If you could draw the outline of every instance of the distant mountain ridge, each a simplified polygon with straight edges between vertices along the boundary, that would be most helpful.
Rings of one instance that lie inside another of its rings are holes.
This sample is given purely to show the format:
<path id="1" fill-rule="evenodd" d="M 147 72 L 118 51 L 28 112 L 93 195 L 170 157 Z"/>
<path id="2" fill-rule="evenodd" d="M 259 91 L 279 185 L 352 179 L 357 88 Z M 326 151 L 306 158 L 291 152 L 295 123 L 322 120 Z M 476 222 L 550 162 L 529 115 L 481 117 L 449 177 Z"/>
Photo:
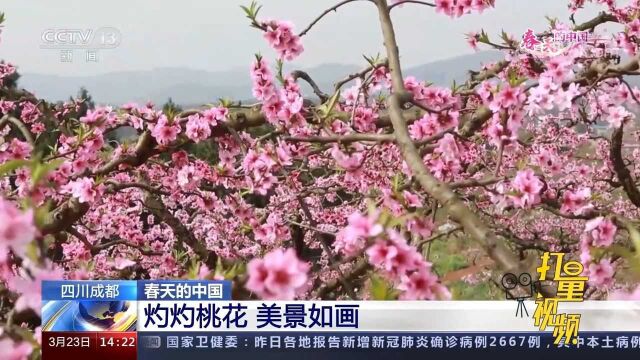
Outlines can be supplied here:
<path id="1" fill-rule="evenodd" d="M 86 87 L 96 103 L 118 105 L 131 101 L 143 103 L 150 100 L 159 105 L 171 98 L 175 103 L 183 105 L 195 105 L 213 102 L 220 98 L 243 99 L 251 99 L 251 83 L 248 68 L 237 68 L 224 71 L 209 71 L 175 67 L 168 67 L 142 71 L 123 71 L 91 76 L 63 76 L 27 73 L 22 73 L 19 82 L 19 86 L 34 92 L 40 97 L 50 101 L 67 100 L 70 96 L 75 95 L 81 87 Z M 404 76 L 411 76 L 440 85 L 450 85 L 452 80 L 465 81 L 469 69 L 478 70 L 484 63 L 501 59 L 502 53 L 487 51 L 434 62 L 405 69 Z M 362 66 L 343 64 L 325 64 L 305 69 L 324 92 L 330 92 L 334 83 L 348 75 L 361 70 Z M 310 88 L 303 83 L 304 93 L 310 93 Z M 294 65 L 285 70 L 297 69 Z"/>

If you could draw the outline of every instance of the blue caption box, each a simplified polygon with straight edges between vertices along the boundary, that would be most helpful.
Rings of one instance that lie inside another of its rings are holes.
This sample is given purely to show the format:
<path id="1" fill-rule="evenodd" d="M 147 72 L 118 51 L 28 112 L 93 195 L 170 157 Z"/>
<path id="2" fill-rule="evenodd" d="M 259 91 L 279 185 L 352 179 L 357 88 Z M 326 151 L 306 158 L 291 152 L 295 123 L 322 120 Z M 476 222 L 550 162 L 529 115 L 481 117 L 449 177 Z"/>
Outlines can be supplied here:
<path id="1" fill-rule="evenodd" d="M 68 281 L 42 281 L 42 297 L 43 301 L 61 300 L 77 300 L 100 301 L 123 301 L 127 300 L 134 301 L 138 299 L 136 281 L 122 280 L 98 280 L 76 281 L 66 280 Z"/>

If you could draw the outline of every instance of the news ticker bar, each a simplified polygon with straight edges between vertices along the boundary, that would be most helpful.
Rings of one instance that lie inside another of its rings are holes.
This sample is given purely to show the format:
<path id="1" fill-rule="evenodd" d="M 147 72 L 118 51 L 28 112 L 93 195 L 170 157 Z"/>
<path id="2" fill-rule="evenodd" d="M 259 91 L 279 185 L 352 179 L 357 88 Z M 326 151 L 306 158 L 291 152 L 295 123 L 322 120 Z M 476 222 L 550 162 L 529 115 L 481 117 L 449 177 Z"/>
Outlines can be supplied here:
<path id="1" fill-rule="evenodd" d="M 270 332 L 231 332 L 224 334 L 215 334 L 199 332 L 179 333 L 152 332 L 140 333 L 43 333 L 43 360 L 66 360 L 86 357 L 95 360 L 111 359 L 134 360 L 172 360 L 176 359 L 205 360 L 221 357 L 237 360 L 254 359 L 258 356 L 262 359 L 301 359 L 326 358 L 352 360 L 378 358 L 386 358 L 382 355 L 402 355 L 402 359 L 424 359 L 424 355 L 436 353 L 520 353 L 524 351 L 536 353 L 555 353 L 560 352 L 613 354 L 618 353 L 640 353 L 640 332 L 583 332 L 578 338 L 577 344 L 572 346 L 554 345 L 552 333 L 547 332 L 356 332 L 311 333 L 295 332 L 286 333 Z"/>
<path id="2" fill-rule="evenodd" d="M 522 332 L 537 330 L 532 317 L 537 305 L 532 301 L 526 301 L 519 305 L 517 301 L 237 301 L 216 302 L 214 311 L 220 319 L 218 326 L 212 324 L 202 327 L 198 321 L 191 322 L 192 318 L 202 318 L 197 309 L 213 304 L 200 302 L 157 302 L 139 301 L 138 306 L 138 331 L 180 332 L 197 331 L 220 332 L 236 331 L 243 332 L 268 331 L 281 332 L 295 331 L 308 332 L 389 331 L 422 332 L 427 331 L 438 332 L 442 331 L 461 332 L 465 331 Z M 581 314 L 580 331 L 640 331 L 640 301 L 586 301 L 558 304 L 558 312 Z M 173 323 L 171 314 L 182 313 L 184 321 Z M 229 323 L 224 322 L 225 317 L 235 319 L 242 320 Z M 187 312 L 182 309 L 195 309 Z"/>

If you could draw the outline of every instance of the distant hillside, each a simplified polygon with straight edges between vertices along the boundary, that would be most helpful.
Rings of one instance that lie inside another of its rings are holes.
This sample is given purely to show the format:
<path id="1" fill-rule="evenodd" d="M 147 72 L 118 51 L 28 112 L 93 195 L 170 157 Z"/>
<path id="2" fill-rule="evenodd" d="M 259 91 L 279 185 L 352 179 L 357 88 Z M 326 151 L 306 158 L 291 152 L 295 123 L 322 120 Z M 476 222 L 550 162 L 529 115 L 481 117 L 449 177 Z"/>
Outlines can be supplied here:
<path id="1" fill-rule="evenodd" d="M 251 99 L 251 85 L 248 68 L 231 69 L 227 71 L 213 72 L 183 68 L 158 68 L 147 71 L 136 71 L 116 72 L 93 76 L 61 76 L 23 73 L 19 81 L 19 86 L 34 92 L 40 97 L 50 101 L 65 100 L 76 94 L 80 87 L 87 88 L 95 101 L 100 104 L 110 104 L 119 105 L 129 101 L 144 102 L 151 100 L 157 104 L 163 104 L 170 96 L 177 104 L 190 105 L 208 103 L 223 97 L 235 99 Z M 405 69 L 405 76 L 412 76 L 441 85 L 449 85 L 453 79 L 458 81 L 465 80 L 468 69 L 478 69 L 482 63 L 498 60 L 503 56 L 498 52 L 481 52 L 462 56 Z M 333 83 L 361 69 L 361 66 L 344 64 L 325 64 L 305 70 L 318 82 L 321 89 L 328 92 L 332 89 Z M 311 90 L 305 86 L 307 91 Z"/>

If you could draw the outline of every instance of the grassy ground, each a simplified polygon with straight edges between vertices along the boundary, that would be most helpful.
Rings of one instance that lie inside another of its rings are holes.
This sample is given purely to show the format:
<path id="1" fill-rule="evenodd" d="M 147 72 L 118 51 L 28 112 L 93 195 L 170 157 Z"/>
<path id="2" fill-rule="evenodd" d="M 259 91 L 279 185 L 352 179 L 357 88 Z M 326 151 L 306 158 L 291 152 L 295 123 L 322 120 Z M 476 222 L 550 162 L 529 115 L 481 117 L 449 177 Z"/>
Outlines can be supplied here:
<path id="1" fill-rule="evenodd" d="M 424 248 L 425 255 L 433 264 L 433 269 L 441 278 L 444 284 L 449 288 L 453 300 L 498 300 L 503 299 L 503 294 L 491 280 L 488 275 L 492 263 L 470 240 L 454 236 L 436 240 Z"/>

